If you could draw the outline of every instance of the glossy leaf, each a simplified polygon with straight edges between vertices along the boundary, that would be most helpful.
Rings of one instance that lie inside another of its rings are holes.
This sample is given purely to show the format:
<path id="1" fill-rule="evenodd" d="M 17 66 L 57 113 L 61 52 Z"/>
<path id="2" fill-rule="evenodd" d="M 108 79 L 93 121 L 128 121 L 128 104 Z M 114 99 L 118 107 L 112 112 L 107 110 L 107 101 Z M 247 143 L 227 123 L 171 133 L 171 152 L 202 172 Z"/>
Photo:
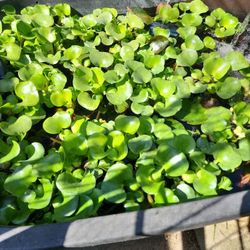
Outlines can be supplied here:
<path id="1" fill-rule="evenodd" d="M 17 168 L 12 174 L 7 177 L 4 183 L 4 189 L 15 196 L 19 197 L 23 195 L 31 184 L 36 181 L 37 177 L 33 174 L 31 165 L 25 165 L 27 166 Z"/>
<path id="2" fill-rule="evenodd" d="M 166 99 L 165 103 L 159 102 L 157 102 L 154 106 L 155 111 L 159 113 L 161 116 L 165 117 L 169 117 L 175 114 L 181 109 L 182 105 L 182 100 L 178 98 L 174 95 L 173 95 Z"/>
<path id="3" fill-rule="evenodd" d="M 176 63 L 180 66 L 191 66 L 195 64 L 198 58 L 198 56 L 197 52 L 193 49 L 185 49 L 177 56 Z"/>
<path id="4" fill-rule="evenodd" d="M 128 141 L 128 146 L 131 151 L 135 154 L 140 154 L 142 152 L 149 151 L 153 144 L 152 139 L 149 135 L 140 135 L 140 136 L 133 138 Z"/>
<path id="5" fill-rule="evenodd" d="M 46 119 L 43 123 L 43 128 L 47 133 L 54 134 L 58 134 L 61 130 L 69 127 L 71 123 L 71 118 L 69 113 L 64 111 L 57 111 L 53 116 Z"/>
<path id="6" fill-rule="evenodd" d="M 234 70 L 234 71 L 243 69 L 249 67 L 249 63 L 243 55 L 243 54 L 237 51 L 233 51 L 226 54 L 225 59 L 225 60 L 231 64 L 232 70 Z"/>
<path id="7" fill-rule="evenodd" d="M 0 124 L 0 128 L 2 131 L 3 132 L 8 135 L 18 135 L 25 134 L 31 129 L 32 125 L 32 119 L 25 115 L 22 115 L 17 119 L 11 122 L 12 123 L 5 122 L 1 122 Z"/>
<path id="8" fill-rule="evenodd" d="M 97 109 L 102 99 L 102 95 L 93 95 L 92 98 L 88 92 L 82 92 L 78 95 L 77 99 L 78 103 L 84 108 L 88 110 L 92 111 Z"/>
<path id="9" fill-rule="evenodd" d="M 92 63 L 96 66 L 103 68 L 101 67 L 106 68 L 110 67 L 113 63 L 114 59 L 112 55 L 113 54 L 111 54 L 107 52 L 100 52 L 96 50 L 91 50 L 90 54 L 89 56 Z"/>
<path id="10" fill-rule="evenodd" d="M 222 143 L 217 143 L 213 149 L 213 154 L 215 161 L 219 163 L 219 165 L 222 169 L 226 171 L 231 169 L 232 170 L 236 168 L 241 165 L 242 160 L 240 155 L 233 147 L 228 144 Z"/>
<path id="11" fill-rule="evenodd" d="M 143 67 L 139 67 L 133 72 L 132 77 L 134 81 L 134 82 L 139 83 L 145 83 L 149 82 L 152 78 L 152 73 L 150 71 Z"/>
<path id="12" fill-rule="evenodd" d="M 159 146 L 157 153 L 157 160 L 162 166 L 162 167 L 165 171 L 167 176 L 174 177 L 180 176 L 185 173 L 188 169 L 189 168 L 189 164 L 184 154 L 178 150 L 168 145 L 163 144 Z"/>
<path id="13" fill-rule="evenodd" d="M 135 116 L 131 116 L 119 115 L 115 120 L 115 125 L 116 129 L 117 129 L 126 133 L 131 134 L 135 134 L 139 128 L 140 124 L 140 120 L 136 117 Z"/>
<path id="14" fill-rule="evenodd" d="M 215 195 L 216 193 L 217 180 L 215 176 L 211 173 L 203 169 L 202 169 L 198 171 L 195 178 L 194 177 L 193 185 L 195 190 L 199 193 L 205 195 Z"/>
<path id="15" fill-rule="evenodd" d="M 72 174 L 64 172 L 59 175 L 56 181 L 56 185 L 59 190 L 60 190 L 64 197 L 68 196 L 72 196 L 84 194 L 87 194 L 91 192 L 95 186 L 95 181 L 96 183 L 95 177 L 91 174 L 87 174 L 80 180 L 72 175 Z"/>
<path id="16" fill-rule="evenodd" d="M 219 82 L 218 85 L 218 89 L 216 91 L 217 95 L 221 98 L 224 99 L 228 99 L 235 95 L 236 93 L 240 91 L 241 87 L 241 84 L 239 79 L 232 77 L 227 77 L 224 82 Z"/>

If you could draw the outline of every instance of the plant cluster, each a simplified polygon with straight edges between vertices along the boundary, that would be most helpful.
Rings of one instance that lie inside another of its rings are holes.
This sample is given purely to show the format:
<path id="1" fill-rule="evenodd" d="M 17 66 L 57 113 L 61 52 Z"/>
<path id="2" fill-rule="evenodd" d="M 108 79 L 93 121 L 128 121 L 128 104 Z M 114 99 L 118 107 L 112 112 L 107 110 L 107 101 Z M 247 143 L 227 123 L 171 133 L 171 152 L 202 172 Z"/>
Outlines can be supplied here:
<path id="1" fill-rule="evenodd" d="M 172 6 L 165 4 L 158 6 L 155 18 L 132 10 L 123 15 L 118 15 L 117 10 L 112 8 L 97 9 L 85 16 L 72 15 L 69 4 L 62 3 L 52 6 L 43 5 L 27 6 L 18 15 L 12 6 L 3 6 L 0 24 L 0 57 L 5 70 L 0 83 L 0 224 L 12 224 L 61 222 L 116 212 L 150 208 L 218 194 L 231 188 L 231 180 L 226 176 L 250 160 L 250 83 L 250 64 L 239 51 L 231 51 L 223 57 L 216 51 L 216 41 L 234 35 L 240 24 L 237 18 L 221 9 L 210 12 L 207 6 L 200 0 L 195 0 L 189 3 L 183 1 Z"/>

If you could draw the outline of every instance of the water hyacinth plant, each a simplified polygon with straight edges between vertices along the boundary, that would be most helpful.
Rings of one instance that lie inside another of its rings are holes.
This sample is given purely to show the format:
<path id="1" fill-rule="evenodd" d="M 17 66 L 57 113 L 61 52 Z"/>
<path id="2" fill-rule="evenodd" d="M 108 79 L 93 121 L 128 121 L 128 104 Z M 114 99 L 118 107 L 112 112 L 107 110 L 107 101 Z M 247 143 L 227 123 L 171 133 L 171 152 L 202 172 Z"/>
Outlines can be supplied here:
<path id="1" fill-rule="evenodd" d="M 62 222 L 111 213 L 156 207 L 219 194 L 232 190 L 232 183 L 228 175 L 240 168 L 246 168 L 250 160 L 250 65 L 242 53 L 233 50 L 222 56 L 216 49 L 218 41 L 228 39 L 235 34 L 240 23 L 236 17 L 219 8 L 212 11 L 200 0 L 193 1 L 159 5 L 154 18 L 131 9 L 124 15 L 118 15 L 117 10 L 112 8 L 97 9 L 84 16 L 73 15 L 68 4 L 62 3 L 52 6 L 42 5 L 28 6 L 19 13 L 11 6 L 2 6 L 0 26 L 0 57 L 1 61 L 0 86 L 0 225 Z"/>

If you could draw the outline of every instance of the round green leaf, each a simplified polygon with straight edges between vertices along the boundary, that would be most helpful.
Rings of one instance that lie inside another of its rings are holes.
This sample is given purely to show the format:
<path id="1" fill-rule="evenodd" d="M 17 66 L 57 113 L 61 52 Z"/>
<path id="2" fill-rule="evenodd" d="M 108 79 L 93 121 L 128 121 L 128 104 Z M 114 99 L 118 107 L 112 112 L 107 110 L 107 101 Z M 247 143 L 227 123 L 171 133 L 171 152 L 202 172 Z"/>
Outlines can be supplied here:
<path id="1" fill-rule="evenodd" d="M 194 35 L 190 35 L 185 38 L 185 42 L 186 48 L 193 49 L 199 51 L 197 50 L 202 50 L 204 47 L 204 45 L 202 41 L 199 37 L 200 36 Z"/>
<path id="2" fill-rule="evenodd" d="M 214 79 L 218 80 L 222 78 L 222 77 L 226 75 L 230 68 L 230 64 L 225 59 L 221 58 L 210 58 L 204 61 L 204 63 L 203 70 L 208 74 L 214 77 Z"/>
<path id="3" fill-rule="evenodd" d="M 170 146 L 165 144 L 161 144 L 158 149 L 156 158 L 159 163 L 165 171 L 166 175 L 171 177 L 175 177 L 180 176 L 186 172 L 187 171 L 189 167 L 189 163 L 186 158 L 184 154 L 178 150 Z"/>
<path id="4" fill-rule="evenodd" d="M 133 92 L 133 88 L 130 82 L 128 81 L 123 84 L 116 87 L 108 88 L 107 91 L 106 96 L 109 102 L 113 104 L 114 105 L 119 105 L 123 103 L 130 98 Z"/>
<path id="5" fill-rule="evenodd" d="M 64 111 L 57 111 L 52 117 L 48 117 L 43 123 L 43 128 L 47 133 L 52 134 L 57 134 L 61 132 L 61 130 L 69 127 L 71 123 L 71 117 L 69 113 Z"/>
<path id="6" fill-rule="evenodd" d="M 195 190 L 199 193 L 203 195 L 215 195 L 216 193 L 217 180 L 215 176 L 211 173 L 203 169 L 202 169 L 198 171 L 195 178 L 194 177 L 193 185 Z"/>
<path id="7" fill-rule="evenodd" d="M 250 64 L 249 63 L 241 52 L 237 51 L 232 51 L 225 55 L 225 60 L 231 64 L 232 70 L 236 71 L 239 70 L 246 68 L 248 68 Z"/>
<path id="8" fill-rule="evenodd" d="M 154 106 L 155 111 L 159 113 L 160 115 L 164 117 L 168 117 L 172 116 L 178 112 L 182 107 L 182 100 L 177 97 L 174 94 L 167 99 L 166 98 L 165 103 L 159 102 L 157 102 Z"/>
<path id="9" fill-rule="evenodd" d="M 93 75 L 93 74 L 90 68 L 84 67 L 78 67 L 74 73 L 73 78 L 73 85 L 76 90 L 85 91 L 91 90 L 92 88 L 92 86 L 90 84 L 91 79 L 92 81 Z"/>
<path id="10" fill-rule="evenodd" d="M 161 78 L 154 78 L 151 80 L 151 84 L 154 89 L 157 90 L 158 93 L 165 98 L 171 98 L 172 94 L 175 92 L 176 88 L 176 87 L 173 81 L 165 80 Z"/>
<path id="11" fill-rule="evenodd" d="M 102 99 L 102 95 L 93 95 L 92 98 L 88 92 L 82 92 L 78 95 L 77 99 L 78 103 L 84 108 L 88 110 L 93 111 L 97 109 Z"/>
<path id="12" fill-rule="evenodd" d="M 149 82 L 152 78 L 152 73 L 144 67 L 139 67 L 133 72 L 132 77 L 134 81 L 134 82 L 139 83 L 145 83 Z"/>
<path id="13" fill-rule="evenodd" d="M 128 146 L 131 151 L 135 154 L 141 154 L 139 153 L 144 152 L 150 150 L 153 144 L 153 142 L 151 136 L 147 135 L 141 135 L 137 137 L 135 137 L 133 138 L 128 141 Z"/>
<path id="14" fill-rule="evenodd" d="M 176 63 L 180 66 L 191 66 L 195 64 L 198 58 L 198 54 L 197 54 L 196 50 L 192 49 L 185 49 L 177 56 Z"/>
<path id="15" fill-rule="evenodd" d="M 229 144 L 223 143 L 218 143 L 214 146 L 213 151 L 213 156 L 215 160 L 223 170 L 227 171 L 229 170 L 233 170 L 238 167 L 239 167 L 242 161 L 240 154 Z"/>
<path id="16" fill-rule="evenodd" d="M 130 134 L 135 134 L 139 128 L 140 124 L 140 120 L 137 117 L 133 116 L 119 115 L 115 120 L 115 125 L 116 129 L 117 129 L 123 132 Z"/>
<path id="17" fill-rule="evenodd" d="M 25 115 L 23 115 L 21 116 L 13 122 L 10 123 L 6 122 L 1 122 L 0 124 L 0 128 L 2 131 L 4 133 L 8 135 L 20 135 L 25 134 L 30 130 L 32 126 L 32 122 L 31 118 Z"/>
<path id="18" fill-rule="evenodd" d="M 221 98 L 224 99 L 228 99 L 235 95 L 236 93 L 240 91 L 241 87 L 241 83 L 239 79 L 237 78 L 231 77 L 227 77 L 224 82 L 222 82 L 216 83 L 219 85 L 217 90 L 216 91 L 217 95 Z"/>
<path id="19" fill-rule="evenodd" d="M 202 0 L 193 0 L 190 4 L 190 11 L 194 13 L 200 14 L 205 13 L 209 10 L 208 6 L 205 4 L 204 3 Z"/>
<path id="20" fill-rule="evenodd" d="M 90 173 L 83 176 L 82 175 L 82 179 L 75 178 L 72 174 L 65 172 L 60 174 L 59 175 L 56 180 L 56 185 L 57 187 L 61 192 L 64 197 L 84 194 L 88 194 L 94 189 L 96 182 L 94 175 L 90 174 Z"/>
<path id="21" fill-rule="evenodd" d="M 107 52 L 100 52 L 97 50 L 91 50 L 89 56 L 92 63 L 96 66 L 106 68 L 110 67 L 113 63 L 114 61 L 113 55 Z"/>
<path id="22" fill-rule="evenodd" d="M 15 91 L 16 95 L 20 98 L 22 99 L 22 105 L 27 106 L 32 106 L 36 105 L 39 101 L 39 94 L 36 88 L 36 87 L 33 82 L 29 81 L 25 82 L 21 82 L 16 86 Z"/>
<path id="23" fill-rule="evenodd" d="M 202 17 L 199 14 L 195 13 L 185 13 L 182 17 L 181 22 L 183 25 L 184 26 L 193 26 L 197 27 L 197 26 L 201 25 L 202 21 Z"/>

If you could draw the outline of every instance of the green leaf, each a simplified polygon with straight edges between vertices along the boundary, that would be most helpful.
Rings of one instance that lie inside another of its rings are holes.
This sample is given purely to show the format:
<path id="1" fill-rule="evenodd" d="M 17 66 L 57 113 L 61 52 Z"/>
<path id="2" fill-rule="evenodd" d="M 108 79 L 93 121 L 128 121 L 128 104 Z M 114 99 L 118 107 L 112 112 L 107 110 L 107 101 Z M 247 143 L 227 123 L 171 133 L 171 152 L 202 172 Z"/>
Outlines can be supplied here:
<path id="1" fill-rule="evenodd" d="M 129 26 L 133 29 L 142 29 L 144 28 L 144 24 L 141 18 L 134 14 L 130 12 L 128 12 L 126 16 L 127 18 L 127 22 Z"/>
<path id="2" fill-rule="evenodd" d="M 40 191 L 44 194 L 39 194 L 39 197 L 37 194 L 26 202 L 28 202 L 28 208 L 31 209 L 41 209 L 47 207 L 49 204 L 52 196 L 53 188 L 53 184 L 47 179 L 40 179 L 40 180 L 42 191 Z M 27 196 L 31 195 L 30 194 L 26 192 L 23 197 Z M 30 191 L 33 192 L 35 191 Z"/>
<path id="3" fill-rule="evenodd" d="M 162 21 L 167 23 L 168 22 L 173 22 L 177 21 L 177 20 L 179 16 L 179 12 L 178 8 L 174 7 L 172 7 L 169 5 L 164 5 L 161 9 L 160 7 L 159 16 Z"/>
<path id="4" fill-rule="evenodd" d="M 79 196 L 67 196 L 62 198 L 59 196 L 58 196 L 53 200 L 52 205 L 54 207 L 54 211 L 53 218 L 57 221 L 62 221 L 66 218 L 64 217 L 68 217 L 74 214 L 78 207 L 79 200 Z"/>
<path id="5" fill-rule="evenodd" d="M 176 89 L 176 86 L 173 81 L 165 80 L 161 78 L 154 78 L 151 80 L 151 84 L 153 88 L 154 89 L 162 96 L 165 98 L 170 98 L 172 96 Z"/>
<path id="6" fill-rule="evenodd" d="M 51 97 L 50 95 L 50 100 L 53 105 L 57 107 L 66 106 L 66 107 L 71 105 L 72 103 L 72 91 L 69 89 L 64 89 L 61 91 L 56 91 L 52 92 Z"/>
<path id="7" fill-rule="evenodd" d="M 208 6 L 205 4 L 204 3 L 202 0 L 193 0 L 190 4 L 190 11 L 194 13 L 200 14 L 205 13 L 209 10 Z"/>
<path id="8" fill-rule="evenodd" d="M 91 50 L 89 56 L 90 59 L 92 64 L 94 64 L 96 66 L 106 68 L 110 67 L 113 64 L 114 60 L 113 55 L 107 52 L 100 52 L 97 50 Z"/>
<path id="9" fill-rule="evenodd" d="M 65 59 L 70 60 L 76 59 L 83 55 L 84 53 L 84 47 L 77 45 L 73 45 L 68 48 L 64 50 L 64 54 L 63 54 Z"/>
<path id="10" fill-rule="evenodd" d="M 211 37 L 210 36 L 206 36 L 203 40 L 203 41 L 205 47 L 210 49 L 213 50 L 216 48 L 216 44 L 215 40 Z"/>
<path id="11" fill-rule="evenodd" d="M 203 195 L 215 195 L 216 193 L 217 180 L 215 176 L 211 173 L 203 169 L 202 169 L 197 172 L 193 182 L 194 189 L 199 193 Z"/>
<path id="12" fill-rule="evenodd" d="M 75 157 L 75 155 L 80 155 L 78 156 L 85 155 L 87 152 L 88 147 L 87 143 L 87 139 L 81 134 L 77 133 L 78 134 L 69 134 L 64 137 L 62 145 L 66 153 L 66 157 L 71 157 L 71 156 Z"/>
<path id="13" fill-rule="evenodd" d="M 237 51 L 232 51 L 227 54 L 226 53 L 225 59 L 231 66 L 234 71 L 240 70 L 246 68 L 248 68 L 250 64 L 249 63 L 241 52 Z"/>
<path id="14" fill-rule="evenodd" d="M 60 4 L 56 4 L 55 7 L 54 5 L 52 9 L 55 15 L 62 17 L 65 16 L 70 16 L 71 12 L 71 8 L 69 4 L 65 3 L 58 3 Z"/>
<path id="15" fill-rule="evenodd" d="M 195 141 L 192 136 L 184 134 L 182 134 L 175 137 L 174 138 L 174 145 L 177 149 L 186 154 L 194 151 L 196 147 L 196 145 Z"/>
<path id="16" fill-rule="evenodd" d="M 173 136 L 174 136 L 171 128 L 167 125 L 163 123 L 156 123 L 153 128 L 154 130 L 154 134 L 158 139 L 163 140 L 171 138 L 173 138 Z"/>
<path id="17" fill-rule="evenodd" d="M 84 108 L 88 110 L 93 111 L 97 109 L 102 99 L 102 95 L 93 95 L 92 98 L 88 92 L 82 92 L 78 95 L 77 99 L 78 103 Z"/>
<path id="18" fill-rule="evenodd" d="M 180 66 L 191 66 L 195 64 L 198 58 L 198 54 L 197 54 L 196 50 L 192 49 L 185 49 L 177 56 L 176 63 Z"/>
<path id="19" fill-rule="evenodd" d="M 102 184 L 101 187 L 102 193 L 103 191 L 104 198 L 110 202 L 118 204 L 119 203 L 121 203 L 125 201 L 127 196 L 125 191 L 124 189 L 124 185 L 128 184 L 132 179 L 132 168 L 130 165 L 126 165 L 122 163 L 116 163 L 109 168 L 106 174 Z"/>
<path id="20" fill-rule="evenodd" d="M 89 136 L 87 144 L 88 144 L 89 152 L 89 154 L 93 160 L 94 159 L 99 160 L 104 158 L 108 154 L 104 151 L 105 149 L 105 147 L 108 141 L 108 137 L 103 134 L 99 133 L 95 134 L 91 134 L 93 135 Z"/>
<path id="21" fill-rule="evenodd" d="M 143 66 L 141 67 L 136 68 L 132 74 L 132 79 L 133 77 L 134 82 L 139 83 L 145 83 L 150 82 L 150 81 L 152 78 L 152 73 Z"/>
<path id="22" fill-rule="evenodd" d="M 32 127 L 32 122 L 31 118 L 25 115 L 22 115 L 17 119 L 11 122 L 12 123 L 5 122 L 1 122 L 0 124 L 0 128 L 2 131 L 4 133 L 8 135 L 19 135 L 26 134 Z"/>
<path id="23" fill-rule="evenodd" d="M 30 162 L 41 159 L 44 155 L 45 154 L 45 150 L 42 144 L 38 142 L 34 142 L 32 143 L 26 147 L 25 148 L 25 152 L 28 156 L 29 157 L 27 160 L 21 161 L 24 162 Z"/>
<path id="24" fill-rule="evenodd" d="M 52 117 L 48 117 L 43 123 L 43 128 L 47 133 L 52 134 L 57 134 L 61 132 L 61 130 L 69 127 L 71 123 L 71 117 L 69 113 L 64 111 L 57 111 Z"/>
<path id="25" fill-rule="evenodd" d="M 133 92 L 133 88 L 130 82 L 128 81 L 125 82 L 125 83 L 116 87 L 112 87 L 107 89 L 107 91 L 106 96 L 109 102 L 114 105 L 119 105 L 123 103 L 130 98 Z"/>
<path id="26" fill-rule="evenodd" d="M 183 27 L 179 27 L 177 30 L 177 31 L 179 34 L 179 36 L 185 40 L 188 36 L 195 35 L 197 29 L 195 28 L 197 27 L 191 26 L 185 26 Z"/>
<path id="27" fill-rule="evenodd" d="M 188 199 L 192 199 L 196 198 L 196 196 L 195 192 L 191 186 L 185 183 L 179 183 L 181 184 L 177 185 L 175 193 L 179 199 L 179 200 L 183 201 Z"/>
<path id="28" fill-rule="evenodd" d="M 150 150 L 153 144 L 153 142 L 151 136 L 147 135 L 141 135 L 137 137 L 135 137 L 133 138 L 128 141 L 128 146 L 131 151 L 135 154 L 141 154 L 139 153 L 144 152 Z"/>
<path id="29" fill-rule="evenodd" d="M 166 144 L 161 144 L 158 149 L 156 159 L 157 161 L 160 165 L 165 170 L 166 176 L 175 177 L 183 175 L 188 169 L 189 167 L 189 163 L 186 158 L 184 154 L 175 148 L 172 147 Z"/>
<path id="30" fill-rule="evenodd" d="M 193 49 L 198 51 L 203 49 L 204 47 L 204 45 L 202 41 L 199 37 L 200 36 L 194 35 L 190 35 L 186 37 L 185 40 L 185 44 L 186 48 Z"/>
<path id="31" fill-rule="evenodd" d="M 219 80 L 220 79 L 226 75 L 230 68 L 230 64 L 225 59 L 221 58 L 210 58 L 206 60 L 205 59 L 203 67 L 203 71 L 212 76 L 215 80 Z"/>
<path id="32" fill-rule="evenodd" d="M 121 131 L 125 133 L 131 134 L 135 134 L 139 128 L 140 124 L 140 120 L 137 117 L 133 116 L 119 115 L 115 120 L 115 125 L 116 129 Z"/>
<path id="33" fill-rule="evenodd" d="M 10 147 L 10 148 L 5 155 L 0 158 L 0 164 L 4 164 L 3 163 L 11 161 L 13 159 L 19 155 L 20 151 L 20 147 L 18 143 L 16 141 L 12 140 L 11 143 L 12 143 L 12 147 Z M 4 149 L 0 149 L 0 156 L 2 155 L 1 151 Z M 7 149 L 3 150 L 6 151 L 6 150 Z"/>
<path id="34" fill-rule="evenodd" d="M 32 16 L 32 20 L 39 26 L 44 27 L 49 27 L 53 26 L 54 22 L 54 20 L 52 16 L 41 13 L 37 13 Z"/>
<path id="35" fill-rule="evenodd" d="M 27 166 L 17 168 L 14 172 L 7 177 L 4 183 L 4 189 L 15 196 L 19 197 L 23 195 L 31 184 L 36 181 L 37 177 L 35 176 L 31 165 L 25 165 Z"/>
<path id="36" fill-rule="evenodd" d="M 125 39 L 126 33 L 126 26 L 123 24 L 122 23 L 118 24 L 110 22 L 105 25 L 105 30 L 106 34 L 110 36 L 116 40 L 119 41 L 123 39 L 124 37 Z"/>
<path id="37" fill-rule="evenodd" d="M 231 111 L 221 106 L 218 107 L 213 107 L 209 109 L 206 111 L 207 119 L 201 126 L 202 133 L 211 134 L 215 131 L 223 131 L 228 126 L 231 115 Z"/>
<path id="38" fill-rule="evenodd" d="M 53 152 L 53 151 L 51 152 L 42 158 L 41 158 L 33 164 L 33 175 L 35 174 L 36 176 L 45 178 L 51 178 L 51 176 L 55 173 L 60 171 L 63 167 L 63 161 L 59 153 L 57 152 Z"/>
<path id="39" fill-rule="evenodd" d="M 18 61 L 21 55 L 21 51 L 22 51 L 21 47 L 14 43 L 8 43 L 4 45 L 4 47 L 6 51 L 6 56 L 5 56 L 7 60 L 12 61 Z"/>
<path id="40" fill-rule="evenodd" d="M 158 192 L 155 196 L 155 204 L 157 205 L 177 203 L 179 202 L 179 199 L 171 189 L 167 188 L 161 188 L 160 192 Z"/>
<path id="41" fill-rule="evenodd" d="M 123 133 L 117 130 L 112 130 L 108 135 L 108 144 L 107 142 L 109 149 L 108 154 L 108 158 L 114 161 L 118 161 L 122 160 L 127 156 L 128 152 L 127 144 L 125 140 L 125 137 Z"/>
<path id="42" fill-rule="evenodd" d="M 57 187 L 61 192 L 64 197 L 69 196 L 74 196 L 84 194 L 89 194 L 94 189 L 96 182 L 95 176 L 91 174 L 92 173 L 87 174 L 80 179 L 79 179 L 75 177 L 72 174 L 65 172 L 58 175 L 56 182 Z"/>
<path id="43" fill-rule="evenodd" d="M 22 103 L 20 103 L 24 106 L 34 106 L 39 103 L 39 94 L 33 82 L 29 81 L 25 82 L 20 82 L 15 88 L 15 92 L 18 97 L 22 99 Z"/>
<path id="44" fill-rule="evenodd" d="M 148 105 L 144 105 L 139 103 L 133 102 L 132 101 L 131 108 L 130 106 L 132 112 L 135 114 L 140 114 L 146 116 L 151 116 L 154 112 L 154 108 L 152 106 Z"/>
<path id="45" fill-rule="evenodd" d="M 120 55 L 123 60 L 123 61 L 132 60 L 134 59 L 134 51 L 132 47 L 127 45 L 124 45 L 120 50 Z"/>
<path id="46" fill-rule="evenodd" d="M 174 94 L 167 99 L 166 98 L 165 103 L 159 102 L 157 102 L 154 106 L 155 111 L 159 113 L 160 115 L 164 117 L 168 117 L 172 116 L 178 112 L 182 107 L 182 100 L 177 97 Z"/>
<path id="47" fill-rule="evenodd" d="M 193 26 L 197 27 L 197 26 L 201 25 L 202 21 L 202 17 L 199 14 L 195 13 L 184 13 L 182 17 L 181 22 L 183 25 L 184 26 Z"/>
<path id="48" fill-rule="evenodd" d="M 8 225 L 16 215 L 17 212 L 16 207 L 16 206 L 12 197 L 4 197 L 6 198 L 1 198 L 0 209 L 0 221 L 1 225 Z"/>
<path id="49" fill-rule="evenodd" d="M 98 15 L 97 19 L 97 23 L 103 24 L 104 25 L 111 22 L 113 18 L 112 13 L 108 11 L 103 11 Z"/>
<path id="50" fill-rule="evenodd" d="M 78 67 L 74 73 L 73 78 L 73 85 L 76 90 L 85 91 L 91 90 L 92 88 L 91 84 L 90 86 L 90 81 L 92 80 L 93 76 L 93 74 L 90 68 L 85 67 L 81 66 L 82 67 Z"/>
<path id="51" fill-rule="evenodd" d="M 222 176 L 222 177 L 219 183 L 218 184 L 218 188 L 221 189 L 228 191 L 232 190 L 232 183 L 230 179 L 228 177 Z"/>
<path id="52" fill-rule="evenodd" d="M 229 13 L 225 13 L 222 17 L 220 21 L 220 25 L 227 29 L 233 29 L 237 26 L 239 22 L 238 23 L 238 18 Z"/>
<path id="53" fill-rule="evenodd" d="M 143 191 L 147 193 L 148 194 L 158 194 L 160 189 L 163 187 L 164 183 L 164 181 L 159 180 L 157 181 L 152 178 L 152 174 L 154 173 L 156 169 L 154 165 L 146 165 L 144 164 L 139 166 L 137 171 L 136 172 L 136 180 L 140 185 Z"/>
<path id="54" fill-rule="evenodd" d="M 243 161 L 249 161 L 250 159 L 250 137 L 248 134 L 245 139 L 244 137 L 243 139 L 239 140 L 239 147 L 238 151 Z"/>
<path id="55" fill-rule="evenodd" d="M 217 83 L 218 87 L 216 91 L 217 95 L 221 98 L 224 99 L 228 99 L 230 98 L 239 92 L 241 88 L 241 83 L 239 79 L 237 78 L 231 77 L 227 77 L 224 82 L 221 82 Z"/>
<path id="56" fill-rule="evenodd" d="M 0 80 L 0 92 L 4 92 L 3 93 L 12 91 L 19 82 L 18 78 L 14 78 L 15 77 L 11 78 L 5 78 Z"/>
<path id="57" fill-rule="evenodd" d="M 152 56 L 146 56 L 144 59 L 145 66 L 151 69 L 153 74 L 158 74 L 162 72 L 164 70 L 165 66 L 165 61 L 163 57 L 159 55 L 154 55 Z"/>
<path id="58" fill-rule="evenodd" d="M 233 170 L 241 165 L 242 161 L 240 154 L 229 144 L 223 143 L 217 143 L 213 148 L 213 156 L 215 160 L 219 165 L 221 168 L 222 169 L 226 171 Z"/>

